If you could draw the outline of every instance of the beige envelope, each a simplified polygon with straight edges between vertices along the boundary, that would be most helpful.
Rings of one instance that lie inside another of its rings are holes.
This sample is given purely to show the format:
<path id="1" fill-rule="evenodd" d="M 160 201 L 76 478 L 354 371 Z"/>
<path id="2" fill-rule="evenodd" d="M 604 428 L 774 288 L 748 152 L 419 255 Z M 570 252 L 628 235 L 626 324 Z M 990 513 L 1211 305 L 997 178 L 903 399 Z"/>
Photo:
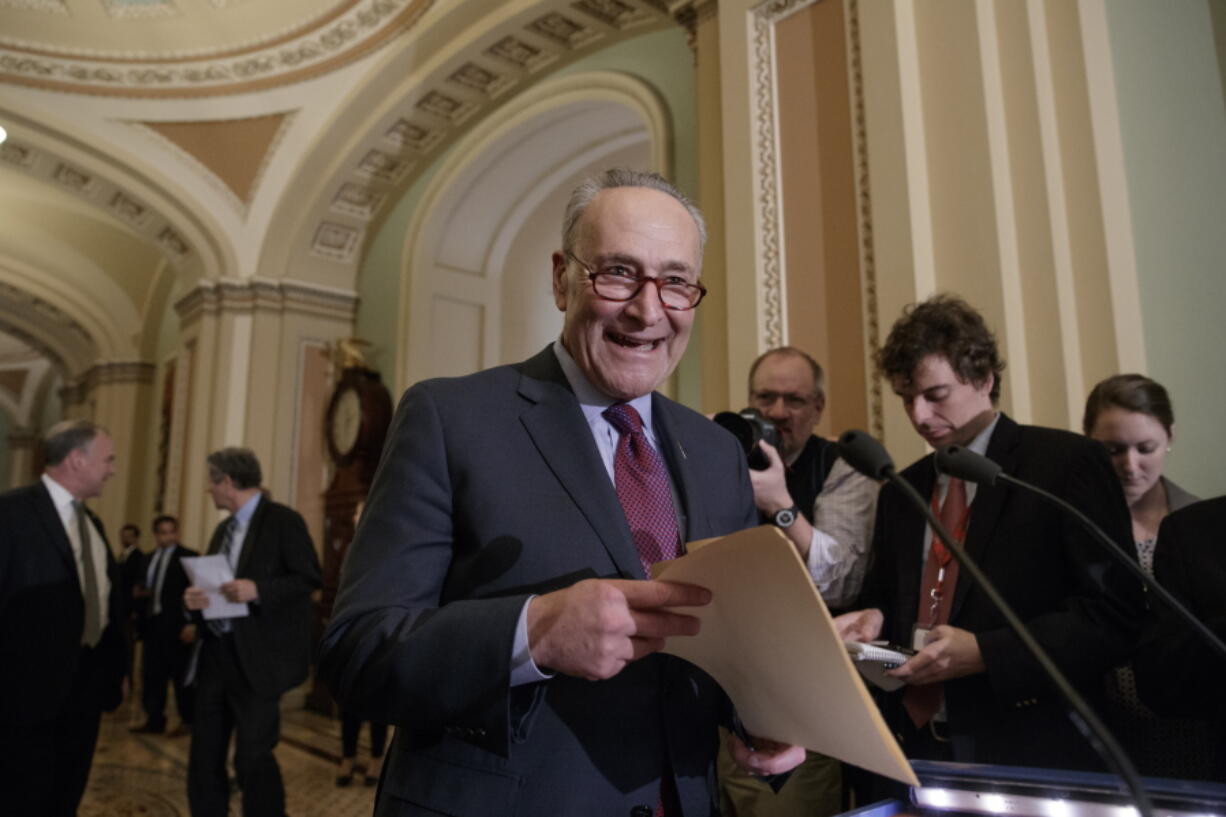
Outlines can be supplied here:
<path id="1" fill-rule="evenodd" d="M 762 526 L 719 538 L 690 544 L 687 556 L 652 566 L 653 578 L 701 585 L 713 591 L 712 603 L 702 608 L 676 608 L 703 620 L 699 636 L 669 638 L 664 651 L 693 662 L 715 678 L 730 696 L 749 734 L 798 745 L 912 785 L 920 785 L 903 753 L 886 726 L 836 632 L 829 613 L 792 544 L 775 526 Z"/>

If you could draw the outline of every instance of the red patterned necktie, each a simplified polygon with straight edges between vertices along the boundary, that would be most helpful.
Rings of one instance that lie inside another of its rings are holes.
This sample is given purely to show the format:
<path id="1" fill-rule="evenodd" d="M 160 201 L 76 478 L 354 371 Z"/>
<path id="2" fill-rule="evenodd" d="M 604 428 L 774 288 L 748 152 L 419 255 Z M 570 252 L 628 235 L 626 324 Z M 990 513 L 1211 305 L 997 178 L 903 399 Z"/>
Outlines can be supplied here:
<path id="1" fill-rule="evenodd" d="M 614 459 L 614 479 L 616 492 L 632 534 L 644 572 L 650 578 L 650 565 L 656 562 L 676 558 L 681 554 L 676 511 L 668 472 L 660 454 L 649 442 L 643 430 L 641 418 L 636 409 L 625 403 L 617 403 L 605 410 L 602 415 L 619 433 Z M 655 817 L 665 817 L 664 793 L 674 788 L 670 777 L 666 773 L 662 779 L 662 790 L 654 811 Z"/>
<path id="2" fill-rule="evenodd" d="M 948 623 L 958 576 L 958 563 L 934 531 L 925 567 L 916 620 L 918 624 L 929 629 Z M 939 515 L 940 524 L 959 542 L 964 542 L 969 516 L 965 484 L 961 479 L 951 477 Z M 917 728 L 926 725 L 940 709 L 943 699 L 943 683 L 908 686 L 903 697 L 904 708 Z M 934 508 L 939 487 L 934 485 Z"/>
<path id="3" fill-rule="evenodd" d="M 639 413 L 630 404 L 618 403 L 605 410 L 603 416 L 619 433 L 614 459 L 614 479 L 616 491 L 632 534 L 645 574 L 650 575 L 649 566 L 656 562 L 675 558 L 680 555 L 677 519 L 668 472 L 661 456 L 646 438 Z"/>

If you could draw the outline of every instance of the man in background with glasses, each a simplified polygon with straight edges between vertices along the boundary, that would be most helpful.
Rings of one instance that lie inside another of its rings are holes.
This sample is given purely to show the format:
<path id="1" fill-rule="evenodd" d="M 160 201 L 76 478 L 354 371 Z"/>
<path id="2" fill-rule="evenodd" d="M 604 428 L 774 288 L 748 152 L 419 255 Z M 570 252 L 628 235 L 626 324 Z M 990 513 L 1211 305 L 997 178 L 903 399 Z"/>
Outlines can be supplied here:
<path id="1" fill-rule="evenodd" d="M 332 619 L 324 639 L 320 672 L 345 707 L 398 727 L 379 791 L 379 814 L 526 814 L 715 815 L 714 765 L 720 724 L 730 722 L 730 703 L 712 679 L 695 666 L 660 653 L 665 637 L 696 633 L 697 621 L 668 608 L 706 604 L 710 593 L 699 587 L 644 580 L 652 563 L 680 555 L 687 541 L 729 533 L 757 523 L 743 454 L 734 439 L 705 418 L 655 393 L 682 357 L 704 289 L 699 280 L 705 227 L 695 206 L 656 174 L 613 169 L 574 190 L 564 216 L 561 249 L 552 255 L 553 298 L 565 315 L 561 338 L 528 361 L 459 378 L 423 381 L 406 392 L 388 435 L 382 462 L 344 568 Z M 756 774 L 787 771 L 804 757 L 801 749 L 760 741 L 752 753 L 734 738 L 733 757 Z"/>
<path id="2" fill-rule="evenodd" d="M 749 372 L 749 403 L 778 429 L 779 449 L 762 442 L 761 446 L 770 464 L 766 470 L 750 472 L 756 504 L 764 522 L 775 524 L 788 536 L 807 565 L 820 595 L 835 614 L 851 607 L 858 596 L 868 562 L 879 485 L 856 471 L 839 457 L 837 444 L 812 433 L 826 406 L 823 369 L 810 355 L 795 347 L 781 347 L 765 352 L 754 361 Z M 778 793 L 756 778 L 739 772 L 726 752 L 720 758 L 722 813 L 728 817 L 821 817 L 843 811 L 841 763 L 833 758 L 811 752 Z"/>

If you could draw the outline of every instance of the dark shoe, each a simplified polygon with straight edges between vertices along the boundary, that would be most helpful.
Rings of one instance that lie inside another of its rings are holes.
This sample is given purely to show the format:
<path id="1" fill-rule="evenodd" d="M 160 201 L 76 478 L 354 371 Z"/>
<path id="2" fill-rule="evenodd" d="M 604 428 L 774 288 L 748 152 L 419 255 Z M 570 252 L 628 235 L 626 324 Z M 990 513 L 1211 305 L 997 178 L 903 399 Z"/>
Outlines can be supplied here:
<path id="1" fill-rule="evenodd" d="M 165 730 L 165 725 L 157 726 L 147 723 L 141 726 L 130 728 L 130 732 L 134 734 L 162 734 Z"/>
<path id="2" fill-rule="evenodd" d="M 344 774 L 336 776 L 335 783 L 337 787 L 348 787 L 353 781 L 353 774 Z"/>

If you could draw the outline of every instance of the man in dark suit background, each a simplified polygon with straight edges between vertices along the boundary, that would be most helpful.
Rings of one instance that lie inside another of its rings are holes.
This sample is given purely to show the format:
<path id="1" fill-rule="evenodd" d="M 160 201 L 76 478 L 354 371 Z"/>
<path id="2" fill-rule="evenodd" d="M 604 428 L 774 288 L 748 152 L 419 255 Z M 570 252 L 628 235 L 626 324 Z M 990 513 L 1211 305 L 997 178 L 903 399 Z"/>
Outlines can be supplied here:
<path id="1" fill-rule="evenodd" d="M 459 378 L 424 381 L 407 391 L 398 409 L 364 515 L 347 558 L 332 620 L 324 640 L 320 672 L 346 708 L 399 727 L 383 773 L 376 815 L 496 815 L 509 814 L 714 814 L 717 723 L 729 717 L 727 698 L 712 680 L 693 665 L 657 653 L 665 636 L 692 633 L 697 622 L 666 608 L 707 603 L 710 594 L 696 587 L 643 580 L 649 563 L 677 554 L 680 542 L 732 532 L 757 523 L 743 455 L 732 437 L 703 417 L 653 392 L 671 374 L 686 347 L 698 301 L 703 226 L 697 210 L 658 175 L 611 170 L 576 189 L 566 210 L 562 247 L 552 258 L 554 303 L 566 314 L 560 340 L 528 361 Z M 754 772 L 784 771 L 803 759 L 803 750 L 764 742 L 753 756 L 736 740 L 733 755 Z"/>
<path id="2" fill-rule="evenodd" d="M 142 705 L 146 715 L 146 723 L 130 730 L 137 733 L 161 734 L 166 728 L 165 709 L 168 683 L 172 684 L 181 725 L 172 736 L 186 734 L 193 720 L 193 689 L 184 683 L 190 649 L 189 643 L 194 640 L 195 626 L 184 617 L 183 595 L 189 583 L 180 559 L 199 554 L 180 544 L 177 518 L 164 514 L 153 521 L 156 549 L 144 560 L 140 583 L 145 589 L 142 615 L 140 619 L 140 637 L 143 643 L 142 676 Z"/>
<path id="3" fill-rule="evenodd" d="M 1134 662 L 1140 699 L 1158 714 L 1169 717 L 1192 718 L 1209 722 L 1213 739 L 1213 761 L 1209 765 L 1212 780 L 1226 783 L 1226 697 L 1222 693 L 1222 679 L 1226 674 L 1226 662 L 1207 645 L 1203 638 L 1159 600 L 1152 603 L 1155 614 Z M 1196 502 L 1170 514 L 1161 523 L 1155 553 L 1155 578 L 1220 638 L 1226 639 L 1226 496 Z"/>
<path id="4" fill-rule="evenodd" d="M 122 628 L 127 609 L 121 596 L 117 567 L 98 519 L 84 507 L 83 501 L 98 496 L 115 470 L 114 446 L 108 432 L 89 421 L 76 420 L 55 424 L 44 438 L 45 471 L 38 483 L 0 495 L 0 668 L 0 790 L 6 812 L 33 817 L 74 815 L 87 783 L 102 712 L 113 710 L 121 701 L 126 661 Z"/>
<path id="5" fill-rule="evenodd" d="M 845 636 L 864 641 L 882 637 L 920 652 L 892 673 L 908 682 L 904 689 L 886 697 L 885 711 L 909 758 L 1074 768 L 1103 768 L 1067 717 L 1064 704 L 996 609 L 933 538 L 919 512 L 889 483 L 880 493 L 872 550 L 875 561 L 863 586 L 861 610 L 836 619 Z M 1144 607 L 1138 583 L 1067 515 L 1026 491 L 1004 485 L 976 485 L 936 474 L 931 454 L 901 472 L 932 505 L 1067 676 L 1092 703 L 1101 703 L 1103 674 L 1123 661 L 1132 649 Z M 958 297 L 937 296 L 909 308 L 893 327 L 878 356 L 878 367 L 900 398 L 915 429 L 933 449 L 956 443 L 994 460 L 1009 474 L 1044 488 L 1076 506 L 1118 542 L 1130 542 L 1130 522 L 1119 484 L 1101 445 L 1074 433 L 1017 424 L 996 409 L 1003 363 L 982 316 Z"/>
<path id="6" fill-rule="evenodd" d="M 273 750 L 279 739 L 279 704 L 281 695 L 306 679 L 311 651 L 311 592 L 321 584 L 320 565 L 304 521 L 296 511 L 262 496 L 260 464 L 252 451 L 240 448 L 225 448 L 208 455 L 209 489 L 216 507 L 232 514 L 215 529 L 207 553 L 225 555 L 236 578 L 222 584 L 219 592 L 228 601 L 248 604 L 248 616 L 198 621 L 199 651 L 195 684 L 196 707 L 189 758 L 188 793 L 192 817 L 225 817 L 228 813 L 229 790 L 226 761 L 232 731 L 235 738 L 235 768 L 245 817 L 283 817 L 284 787 Z M 191 611 L 204 611 L 209 605 L 209 597 L 203 588 L 191 586 L 183 593 L 184 604 Z"/>

